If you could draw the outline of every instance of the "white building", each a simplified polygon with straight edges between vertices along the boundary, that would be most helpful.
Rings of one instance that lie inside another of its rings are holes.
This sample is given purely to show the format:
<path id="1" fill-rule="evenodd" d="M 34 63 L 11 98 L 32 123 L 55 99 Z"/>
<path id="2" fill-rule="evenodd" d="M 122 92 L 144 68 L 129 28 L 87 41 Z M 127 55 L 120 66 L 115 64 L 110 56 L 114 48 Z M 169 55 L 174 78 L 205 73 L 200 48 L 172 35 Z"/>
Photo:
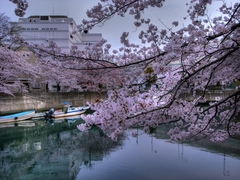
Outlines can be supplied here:
<path id="1" fill-rule="evenodd" d="M 27 18 L 19 18 L 19 21 L 15 23 L 23 28 L 21 32 L 20 31 L 20 36 L 24 38 L 25 41 L 29 43 L 44 44 L 48 41 L 54 41 L 62 50 L 62 52 L 68 53 L 72 45 L 73 46 L 77 46 L 81 51 L 87 46 L 94 44 L 98 42 L 102 39 L 102 35 L 99 33 L 95 34 L 89 33 L 82 33 L 75 31 L 78 33 L 72 34 L 73 30 L 77 30 L 77 25 L 73 18 L 69 18 L 66 16 L 46 15 L 44 16 L 31 16 Z M 64 89 L 58 87 L 55 81 L 47 84 L 39 84 L 39 82 L 35 82 L 37 83 L 31 87 L 30 87 L 26 81 L 27 86 L 29 86 L 29 91 L 48 91 L 53 92 L 60 91 L 64 91 Z M 22 48 L 17 50 L 20 51 L 25 55 L 26 53 L 31 54 L 27 49 Z M 30 61 L 29 58 L 34 62 L 34 57 L 27 56 L 23 56 Z"/>
<path id="2" fill-rule="evenodd" d="M 27 18 L 19 18 L 19 21 L 16 23 L 23 28 L 21 35 L 25 40 L 25 41 L 34 43 L 41 44 L 45 43 L 50 40 L 56 42 L 59 47 L 61 47 L 63 52 L 69 52 L 72 45 L 78 46 L 79 49 L 84 49 L 85 46 L 93 44 L 100 41 L 102 39 L 102 35 L 99 33 L 95 34 L 89 33 L 83 33 L 77 32 L 76 34 L 72 34 L 73 30 L 77 30 L 77 25 L 73 18 L 68 18 L 67 16 L 47 15 L 42 16 L 31 16 Z"/>

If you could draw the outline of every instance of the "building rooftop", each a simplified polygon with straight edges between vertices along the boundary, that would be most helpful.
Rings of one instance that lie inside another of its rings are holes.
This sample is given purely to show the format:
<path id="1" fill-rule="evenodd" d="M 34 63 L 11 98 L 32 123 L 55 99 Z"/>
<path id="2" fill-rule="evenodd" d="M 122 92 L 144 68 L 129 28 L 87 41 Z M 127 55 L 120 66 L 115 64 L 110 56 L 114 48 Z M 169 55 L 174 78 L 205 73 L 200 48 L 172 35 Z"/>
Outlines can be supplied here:
<path id="1" fill-rule="evenodd" d="M 45 17 L 58 18 L 69 18 L 67 16 L 63 15 L 34 15 L 32 16 L 27 17 L 30 18 L 38 18 Z"/>
<path id="2" fill-rule="evenodd" d="M 64 15 L 34 15 L 30 16 L 26 18 L 19 18 L 19 22 L 24 22 L 22 23 L 31 22 L 72 22 L 74 21 L 73 18 L 69 18 L 68 16 Z"/>

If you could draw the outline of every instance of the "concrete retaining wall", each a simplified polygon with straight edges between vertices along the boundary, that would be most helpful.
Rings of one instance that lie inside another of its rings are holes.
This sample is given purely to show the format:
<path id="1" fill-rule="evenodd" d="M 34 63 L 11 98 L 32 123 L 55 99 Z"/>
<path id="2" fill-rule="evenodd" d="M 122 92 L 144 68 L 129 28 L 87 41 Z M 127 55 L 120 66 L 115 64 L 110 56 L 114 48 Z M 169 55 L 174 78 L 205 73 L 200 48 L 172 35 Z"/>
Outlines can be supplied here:
<path id="1" fill-rule="evenodd" d="M 15 97 L 3 94 L 0 94 L 0 115 L 5 114 L 9 114 L 23 111 L 33 109 L 37 112 L 48 110 L 52 107 L 56 109 L 64 108 L 62 102 L 68 101 L 74 106 L 81 106 L 86 105 L 86 101 L 92 102 L 95 98 L 99 98 L 103 99 L 107 98 L 106 92 L 101 93 L 91 92 L 51 92 L 53 93 L 47 92 L 38 92 L 40 93 L 17 94 L 15 94 Z M 235 91 L 230 90 L 226 91 L 220 91 L 222 90 L 216 91 L 206 91 L 205 96 L 208 101 L 218 101 L 230 95 Z M 191 94 L 187 93 L 183 93 L 179 98 L 190 101 L 199 96 L 202 95 L 202 92 L 197 92 L 195 97 Z"/>
<path id="2" fill-rule="evenodd" d="M 35 93 L 19 94 L 15 94 L 14 93 L 15 97 L 4 94 L 0 94 L 0 115 L 4 114 L 8 114 L 28 110 L 34 109 L 37 113 L 38 112 L 45 110 L 49 110 L 51 107 L 56 108 L 63 108 L 63 106 L 62 102 L 69 102 L 74 106 L 81 106 L 86 105 L 87 101 L 91 102 L 96 98 L 98 98 L 105 99 L 107 96 L 106 92 L 101 93 L 91 92 L 68 92 L 70 93 L 64 92 L 49 93 L 47 92 L 43 92 L 39 93 Z"/>
<path id="3" fill-rule="evenodd" d="M 206 90 L 204 97 L 209 101 L 218 101 L 222 99 L 227 97 L 235 92 L 234 90 L 208 90 L 207 92 Z M 180 96 L 180 98 L 185 100 L 190 101 L 194 100 L 194 98 L 199 97 L 203 95 L 203 92 L 201 91 L 197 91 L 195 96 L 193 96 L 193 94 L 186 93 L 182 93 Z"/>

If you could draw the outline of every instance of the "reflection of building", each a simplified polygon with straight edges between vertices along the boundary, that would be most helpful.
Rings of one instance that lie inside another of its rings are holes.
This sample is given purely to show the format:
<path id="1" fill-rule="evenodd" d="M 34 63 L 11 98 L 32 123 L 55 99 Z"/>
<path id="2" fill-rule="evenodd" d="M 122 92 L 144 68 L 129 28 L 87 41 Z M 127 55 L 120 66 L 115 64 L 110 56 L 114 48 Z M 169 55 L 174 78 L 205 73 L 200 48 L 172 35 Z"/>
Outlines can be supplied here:
<path id="1" fill-rule="evenodd" d="M 79 49 L 83 49 L 88 45 L 94 44 L 98 42 L 102 39 L 102 35 L 100 34 L 82 33 L 78 32 L 74 34 L 71 33 L 75 30 L 77 30 L 77 26 L 73 18 L 69 18 L 66 16 L 62 16 L 51 15 L 47 16 L 31 16 L 27 18 L 19 18 L 19 21 L 16 23 L 19 25 L 23 28 L 21 34 L 22 37 L 28 42 L 36 43 L 38 44 L 42 44 L 49 40 L 52 41 L 56 42 L 59 47 L 65 52 L 69 52 L 69 50 L 73 45 L 78 46 Z"/>
<path id="2" fill-rule="evenodd" d="M 0 128 L 0 156 L 1 162 L 0 167 L 0 174 L 1 180 L 16 179 L 36 179 L 34 180 L 47 179 L 55 180 L 64 179 L 75 179 L 80 170 L 80 166 L 85 162 L 97 161 L 102 160 L 104 156 L 110 153 L 113 149 L 122 145 L 122 138 L 116 142 L 113 141 L 105 135 L 100 135 L 100 130 L 96 128 L 86 132 L 80 132 L 76 129 L 76 125 L 82 121 L 70 126 L 64 121 L 56 123 L 53 126 L 43 121 L 34 121 L 36 125 L 30 128 L 28 127 L 4 128 Z M 91 157 L 89 157 L 90 151 L 91 153 Z"/>
<path id="3" fill-rule="evenodd" d="M 36 150 L 41 150 L 41 142 L 34 142 L 33 144 L 33 148 Z"/>

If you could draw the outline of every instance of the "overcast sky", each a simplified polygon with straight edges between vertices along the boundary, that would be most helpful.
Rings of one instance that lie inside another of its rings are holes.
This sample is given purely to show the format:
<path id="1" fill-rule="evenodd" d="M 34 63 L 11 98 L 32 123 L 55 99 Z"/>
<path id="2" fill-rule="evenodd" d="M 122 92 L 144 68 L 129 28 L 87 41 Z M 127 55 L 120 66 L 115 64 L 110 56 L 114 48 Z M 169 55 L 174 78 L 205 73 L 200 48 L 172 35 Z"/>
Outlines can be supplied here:
<path id="1" fill-rule="evenodd" d="M 86 14 L 86 10 L 97 4 L 98 0 L 27 0 L 29 4 L 25 17 L 28 17 L 32 15 L 66 15 L 74 19 L 77 24 L 81 24 L 82 20 L 87 18 Z M 133 19 L 130 15 L 123 18 L 116 16 L 110 20 L 105 23 L 102 27 L 97 27 L 90 31 L 90 33 L 102 33 L 103 37 L 108 40 L 109 43 L 114 45 L 114 47 L 120 47 L 120 37 L 123 31 L 129 32 L 131 42 L 138 42 L 137 37 L 141 29 L 137 29 L 133 24 Z M 186 14 L 186 3 L 190 0 L 166 0 L 163 7 L 161 9 L 157 8 L 151 8 L 143 14 L 144 16 L 150 18 L 152 22 L 158 23 L 159 27 L 163 27 L 159 21 L 159 19 L 165 24 L 170 26 L 172 22 L 176 20 L 180 22 L 180 26 L 186 25 L 187 21 L 182 19 Z M 18 17 L 14 14 L 14 10 L 16 5 L 12 3 L 8 0 L 0 0 L 0 13 L 4 13 L 11 18 L 11 21 L 18 21 Z M 208 13 L 213 17 L 217 12 L 217 8 L 219 7 L 220 1 L 214 0 L 213 4 L 208 8 Z M 233 2 L 237 2 L 240 0 L 226 0 Z"/>

